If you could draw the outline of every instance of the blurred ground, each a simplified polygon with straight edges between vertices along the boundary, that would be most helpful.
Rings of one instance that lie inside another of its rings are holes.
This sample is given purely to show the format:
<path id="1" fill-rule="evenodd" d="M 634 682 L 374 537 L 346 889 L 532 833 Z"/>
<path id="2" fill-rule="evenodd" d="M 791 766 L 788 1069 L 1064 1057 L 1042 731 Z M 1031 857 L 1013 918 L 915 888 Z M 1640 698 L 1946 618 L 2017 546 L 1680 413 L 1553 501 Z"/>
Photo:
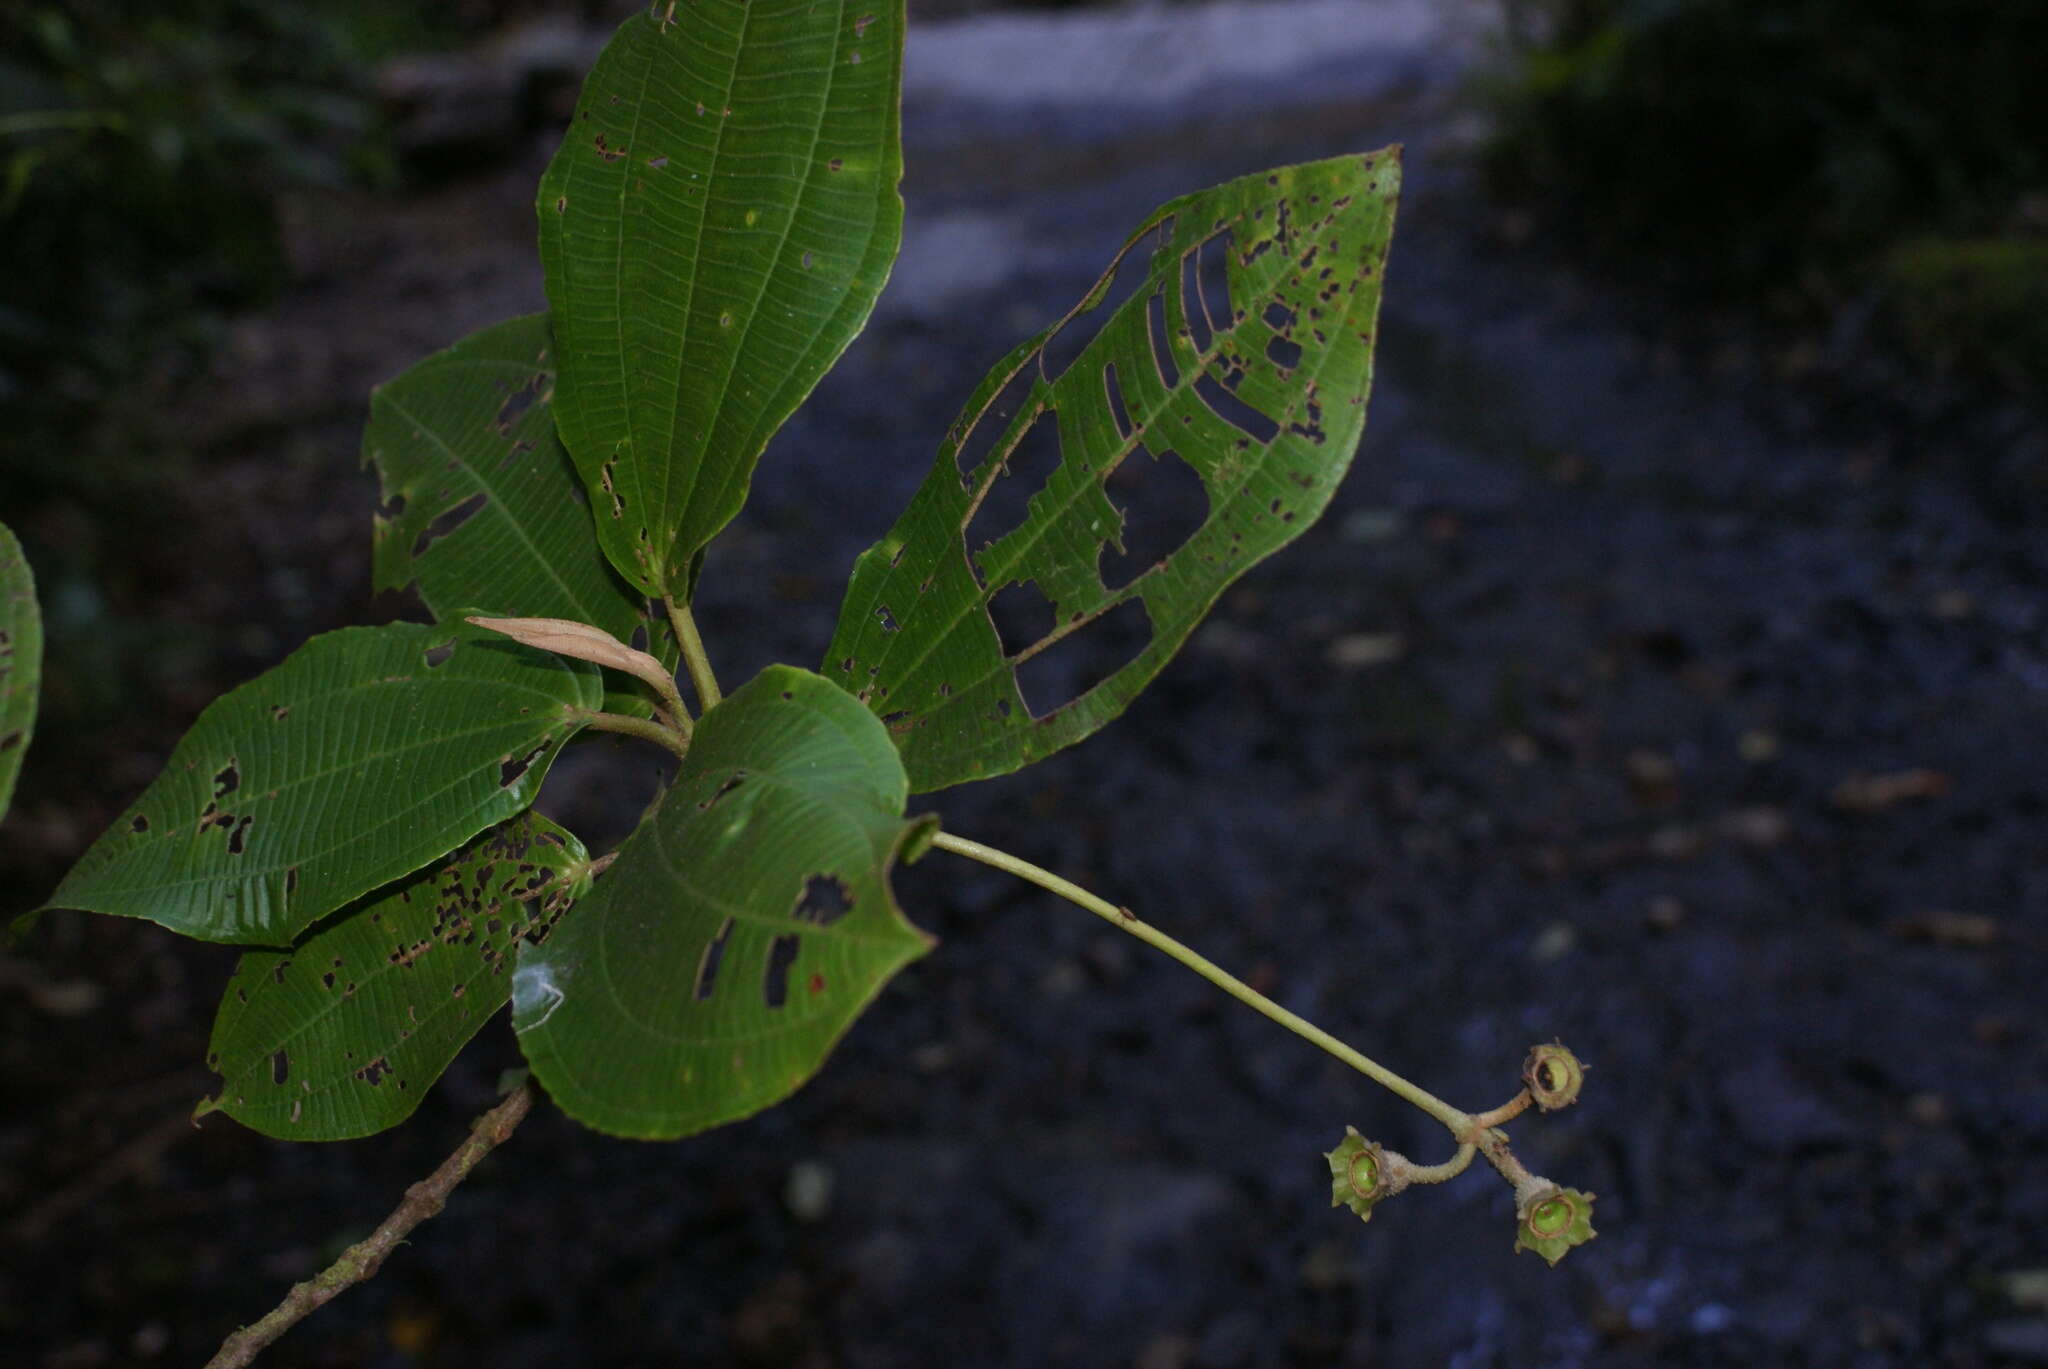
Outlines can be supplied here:
<path id="1" fill-rule="evenodd" d="M 1970 1365 L 2048 1361 L 2048 1321 L 2007 1276 L 2048 1265 L 2048 1045 L 2038 994 L 2044 966 L 2048 550 L 2039 534 L 2048 434 L 2022 407 L 1921 424 L 1912 393 L 1836 401 L 1788 382 L 1739 329 L 1708 334 L 1563 267 L 1477 195 L 1455 94 L 1469 40 L 1415 3 L 1275 7 L 1313 40 L 1281 59 L 1225 31 L 1181 55 L 1155 35 L 1003 17 L 921 35 L 911 57 L 905 258 L 872 327 L 771 450 L 749 510 L 712 549 L 700 615 L 727 682 L 823 649 L 845 568 L 909 496 L 956 405 L 997 355 L 1081 295 L 1128 225 L 1165 197 L 1267 164 L 1405 140 L 1409 186 L 1389 279 L 1379 387 L 1358 466 L 1325 522 L 1236 588 L 1177 664 L 1106 734 L 1023 775 L 935 797 L 949 829 L 1007 846 L 1131 906 L 1369 1052 L 1468 1107 L 1505 1099 L 1527 1045 L 1561 1036 L 1595 1066 L 1580 1108 L 1515 1128 L 1532 1167 L 1600 1193 L 1600 1240 L 1555 1271 L 1514 1256 L 1507 1193 L 1484 1174 L 1391 1204 L 1367 1227 L 1329 1208 L 1322 1158 L 1349 1123 L 1423 1159 L 1440 1147 L 1405 1111 L 1305 1046 L 1073 909 L 937 855 L 901 876 L 905 907 L 944 944 L 890 988 L 809 1090 L 756 1121 L 673 1146 L 612 1142 L 543 1110 L 385 1270 L 279 1344 L 270 1365 L 1131 1365 Z M 549 148 L 536 141 L 506 163 L 404 204 L 333 195 L 298 206 L 294 289 L 163 415 L 184 465 L 139 537 L 42 571 L 54 641 L 85 654 L 104 623 L 157 620 L 162 683 L 33 753 L 0 847 L 10 908 L 28 906 L 153 770 L 197 707 L 314 631 L 399 610 L 366 594 L 370 481 L 353 457 L 366 387 L 471 328 L 539 304 L 529 191 Z M 490 1027 L 406 1128 L 362 1143 L 295 1147 L 183 1116 L 212 1081 L 198 1063 L 229 955 L 116 920 L 54 914 L 0 966 L 0 1336 L 23 1365 L 191 1363 L 370 1225 L 458 1140 L 516 1050 Z M 605 739 L 560 764 L 546 806 L 601 845 L 629 824 L 657 762 Z M 996 100 L 960 73 L 1040 70 L 1006 42 L 1054 53 L 1142 52 L 1107 100 L 1018 79 Z M 107 537 L 57 498 L 6 516 L 59 548 Z"/>

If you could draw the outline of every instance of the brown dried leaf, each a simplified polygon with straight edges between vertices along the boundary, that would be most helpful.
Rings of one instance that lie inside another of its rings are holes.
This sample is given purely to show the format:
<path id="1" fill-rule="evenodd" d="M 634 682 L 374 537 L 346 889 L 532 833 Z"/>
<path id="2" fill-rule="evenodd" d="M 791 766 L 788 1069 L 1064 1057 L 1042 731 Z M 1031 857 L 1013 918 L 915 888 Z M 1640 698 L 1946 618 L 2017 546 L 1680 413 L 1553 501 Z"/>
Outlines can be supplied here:
<path id="1" fill-rule="evenodd" d="M 571 620 L 555 618 L 495 618 L 470 615 L 467 622 L 503 634 L 524 645 L 623 671 L 649 683 L 666 697 L 674 693 L 674 679 L 662 662 L 648 653 L 633 649 L 596 627 Z"/>

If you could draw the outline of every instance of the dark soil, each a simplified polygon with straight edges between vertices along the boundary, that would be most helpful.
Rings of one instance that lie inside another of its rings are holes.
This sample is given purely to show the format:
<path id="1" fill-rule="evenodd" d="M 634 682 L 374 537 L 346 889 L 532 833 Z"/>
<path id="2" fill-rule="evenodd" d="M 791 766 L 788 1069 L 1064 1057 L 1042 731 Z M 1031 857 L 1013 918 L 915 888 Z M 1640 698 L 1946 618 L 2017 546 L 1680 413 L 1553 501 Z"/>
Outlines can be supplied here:
<path id="1" fill-rule="evenodd" d="M 813 663 L 828 637 L 844 570 L 914 489 L 953 409 L 1002 350 L 1080 295 L 1127 225 L 1164 197 L 1270 162 L 1410 137 L 1410 184 L 1388 286 L 1381 379 L 1359 465 L 1325 521 L 1241 583 L 1131 714 L 1089 743 L 1019 776 L 925 799 L 954 831 L 1005 845 L 1134 909 L 1398 1070 L 1474 1109 L 1506 1099 L 1529 1044 L 1562 1037 L 1594 1066 L 1580 1108 L 1513 1128 L 1531 1167 L 1599 1194 L 1599 1240 L 1555 1270 L 1515 1255 L 1508 1192 L 1485 1172 L 1387 1204 L 1368 1226 L 1329 1208 L 1324 1152 L 1352 1125 L 1424 1161 L 1446 1150 L 1433 1126 L 1324 1056 L 1078 910 L 939 854 L 900 876 L 903 902 L 944 944 L 892 984 L 809 1089 L 757 1120 L 675 1145 L 610 1141 L 544 1108 L 376 1278 L 295 1331 L 268 1365 L 1268 1366 L 1970 1365 L 2048 1360 L 2048 1322 L 2000 1292 L 2000 1275 L 2048 1264 L 2047 864 L 2048 546 L 2039 532 L 2048 437 L 2020 412 L 1910 430 L 1778 381 L 1737 336 L 1711 352 L 1670 344 L 1678 324 L 1491 233 L 1492 213 L 1415 110 L 1350 108 L 1283 131 L 1048 159 L 914 131 L 904 288 L 768 454 L 752 506 L 712 549 L 700 615 L 729 685 L 774 659 Z M 244 328 L 218 377 L 187 387 L 163 432 L 188 456 L 114 540 L 74 496 L 6 514 L 44 548 L 63 696 L 0 845 L 10 907 L 27 907 L 149 775 L 199 705 L 315 631 L 400 610 L 366 593 L 372 482 L 353 459 L 364 390 L 414 357 L 541 299 L 529 242 L 532 159 L 413 204 L 305 205 L 296 295 Z M 195 1362 L 373 1223 L 456 1143 L 517 1051 L 498 1022 L 402 1129 L 365 1142 L 294 1146 L 184 1115 L 213 1082 L 199 1062 L 229 954 L 125 921 L 55 913 L 0 964 L 0 1338 L 23 1367 Z M 604 739 L 563 761 L 545 806 L 600 844 L 617 839 L 658 773 L 648 753 Z M 163 666 L 85 727 L 94 644 L 150 621 Z M 913 263 L 952 250 L 984 274 L 947 293 Z M 1903 796 L 1854 780 L 1920 770 Z"/>

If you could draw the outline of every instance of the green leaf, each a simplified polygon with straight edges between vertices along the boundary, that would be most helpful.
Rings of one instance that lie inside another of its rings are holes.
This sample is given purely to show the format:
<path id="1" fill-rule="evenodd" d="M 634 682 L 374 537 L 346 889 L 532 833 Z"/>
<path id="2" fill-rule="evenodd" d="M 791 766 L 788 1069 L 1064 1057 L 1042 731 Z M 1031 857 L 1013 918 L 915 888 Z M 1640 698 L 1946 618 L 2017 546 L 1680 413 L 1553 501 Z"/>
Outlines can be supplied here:
<path id="1" fill-rule="evenodd" d="M 386 508 L 375 520 L 373 578 L 378 589 L 401 589 L 413 583 L 437 621 L 457 620 L 473 610 L 497 616 L 565 618 L 593 625 L 628 643 L 643 630 L 648 649 L 673 667 L 679 652 L 665 618 L 650 613 L 647 597 L 624 583 L 600 550 L 580 479 L 556 435 L 552 403 L 555 378 L 547 315 L 534 313 L 493 325 L 426 359 L 373 391 L 362 456 L 377 467 Z M 650 710 L 644 693 L 621 681 L 605 707 L 644 716 Z"/>
<path id="2" fill-rule="evenodd" d="M 546 287 L 562 363 L 555 407 L 560 432 L 589 489 L 601 544 L 626 579 L 651 595 L 685 596 L 691 558 L 740 508 L 764 445 L 863 326 L 897 253 L 901 231 L 899 111 L 903 0 L 693 0 L 629 19 L 599 58 L 536 198 Z"/>
<path id="3" fill-rule="evenodd" d="M 540 937 L 588 886 L 588 855 L 576 837 L 530 811 L 488 830 L 439 863 L 365 898 L 319 926 L 291 949 L 247 951 L 227 987 L 210 1041 L 208 1064 L 224 1077 L 220 1096 L 202 1104 L 195 1116 L 218 1109 L 266 1135 L 303 1140 L 334 1140 L 372 1134 L 405 1120 L 466 1042 L 509 999 L 514 950 L 525 938 Z"/>
<path id="4" fill-rule="evenodd" d="M 1008 772 L 1086 737 L 1119 714 L 1168 660 L 1233 579 L 1302 532 L 1324 510 L 1362 435 L 1380 290 L 1400 174 L 1397 148 L 1257 174 L 1165 204 L 1133 236 L 1097 286 L 1059 325 L 1018 348 L 987 377 L 944 442 L 933 470 L 889 535 L 858 559 L 824 671 L 882 716 L 902 751 L 914 793 Z M 1093 632 L 1133 646 L 1114 672 L 1075 693 L 1021 690 L 1017 673 L 1055 666 L 1064 639 Z M 1121 503 L 1126 482 L 1138 484 L 1137 515 L 1164 480 L 1187 476 L 1188 498 L 1141 552 Z M 1003 593 L 1038 604 L 1036 617 L 1004 641 L 989 610 Z M 1057 448 L 1044 477 L 1021 473 L 1034 452 Z M 1112 285 L 1135 287 L 1111 312 Z M 1148 236 L 1160 245 L 1147 257 L 1137 250 Z"/>
<path id="5" fill-rule="evenodd" d="M 32 572 L 17 539 L 5 525 L 0 525 L 0 817 L 7 812 L 37 713 L 42 651 L 42 628 L 35 596 Z"/>
<path id="6" fill-rule="evenodd" d="M 893 861 L 929 835 L 932 822 L 905 819 L 906 780 L 895 750 L 877 721 L 846 694 L 811 673 L 774 665 L 704 716 L 673 787 L 618 853 L 617 861 L 544 946 L 522 950 L 514 985 L 514 1024 L 536 1076 L 566 1112 L 600 1131 L 631 1137 L 675 1138 L 746 1116 L 788 1096 L 817 1070 L 836 1041 L 897 969 L 927 951 L 930 941 L 901 915 L 887 881 Z"/>
<path id="7" fill-rule="evenodd" d="M 210 704 L 174 750 L 164 771 L 82 858 L 52 896 L 50 905 L 146 918 L 200 939 L 282 946 L 334 909 L 447 853 L 479 831 L 528 807 L 557 751 L 601 699 L 597 669 L 466 627 L 394 624 L 337 631 L 313 638 L 274 669 Z"/>

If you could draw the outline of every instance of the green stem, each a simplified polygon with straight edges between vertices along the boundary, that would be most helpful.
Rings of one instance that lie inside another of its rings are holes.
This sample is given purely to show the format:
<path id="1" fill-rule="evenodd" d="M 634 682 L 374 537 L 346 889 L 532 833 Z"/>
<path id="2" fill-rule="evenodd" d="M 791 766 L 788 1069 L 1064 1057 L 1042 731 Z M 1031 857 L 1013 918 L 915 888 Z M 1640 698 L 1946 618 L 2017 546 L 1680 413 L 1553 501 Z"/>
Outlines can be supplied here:
<path id="1" fill-rule="evenodd" d="M 675 631 L 687 669 L 698 697 L 700 714 L 708 711 L 720 702 L 722 695 L 689 606 L 670 598 L 664 600 L 671 623 Z"/>
<path id="2" fill-rule="evenodd" d="M 1407 1162 L 1405 1178 L 1409 1184 L 1430 1184 L 1444 1182 L 1461 1174 L 1468 1168 L 1478 1149 L 1475 1144 L 1468 1142 L 1460 1145 L 1451 1159 L 1436 1165 L 1422 1166 Z"/>
<path id="3" fill-rule="evenodd" d="M 686 723 L 676 731 L 650 720 L 600 711 L 576 714 L 583 725 L 594 730 L 607 731 L 636 737 L 664 747 L 680 757 L 687 756 L 689 741 L 688 727 Z"/>
<path id="4" fill-rule="evenodd" d="M 1489 1130 L 1500 1126 L 1524 1112 L 1534 1102 L 1531 1093 L 1525 1088 L 1516 1097 L 1500 1107 L 1474 1115 L 1471 1120 L 1475 1132 Z"/>
<path id="5" fill-rule="evenodd" d="M 1472 1125 L 1472 1117 L 1374 1061 L 1312 1023 L 1276 1003 L 1178 941 L 1136 917 L 1130 910 L 1113 905 L 1064 879 L 1007 852 L 942 832 L 933 837 L 933 845 L 1016 875 L 1070 901 L 1158 949 L 1250 1007 L 1336 1057 L 1443 1124 L 1462 1144 Z"/>

